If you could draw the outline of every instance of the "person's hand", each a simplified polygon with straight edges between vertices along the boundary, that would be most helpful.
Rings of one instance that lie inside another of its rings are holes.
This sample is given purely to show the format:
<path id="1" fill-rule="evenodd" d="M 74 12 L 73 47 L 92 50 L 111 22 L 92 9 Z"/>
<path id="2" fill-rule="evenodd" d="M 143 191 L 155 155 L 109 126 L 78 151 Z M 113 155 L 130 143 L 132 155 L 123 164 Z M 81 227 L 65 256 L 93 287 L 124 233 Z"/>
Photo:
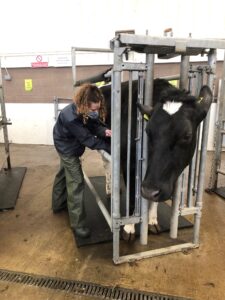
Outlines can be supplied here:
<path id="1" fill-rule="evenodd" d="M 105 132 L 105 136 L 107 137 L 111 137 L 112 133 L 113 132 L 109 129 L 106 129 Z"/>

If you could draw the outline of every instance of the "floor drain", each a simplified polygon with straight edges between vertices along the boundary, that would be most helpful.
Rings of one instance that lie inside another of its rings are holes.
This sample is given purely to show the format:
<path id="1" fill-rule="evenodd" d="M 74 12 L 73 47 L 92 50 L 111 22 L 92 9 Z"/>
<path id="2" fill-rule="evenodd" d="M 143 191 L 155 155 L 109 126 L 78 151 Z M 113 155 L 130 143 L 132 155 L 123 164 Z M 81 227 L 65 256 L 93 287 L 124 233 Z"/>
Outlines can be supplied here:
<path id="1" fill-rule="evenodd" d="M 116 287 L 105 286 L 87 282 L 61 279 L 61 278 L 42 276 L 36 275 L 0 269 L 0 280 L 9 282 L 18 283 L 26 285 L 46 288 L 59 290 L 64 291 L 75 294 L 87 296 L 91 296 L 95 297 L 99 299 L 124 300 L 191 300 L 190 298 L 186 298 L 173 296 L 169 295 L 165 295 L 128 289 Z"/>

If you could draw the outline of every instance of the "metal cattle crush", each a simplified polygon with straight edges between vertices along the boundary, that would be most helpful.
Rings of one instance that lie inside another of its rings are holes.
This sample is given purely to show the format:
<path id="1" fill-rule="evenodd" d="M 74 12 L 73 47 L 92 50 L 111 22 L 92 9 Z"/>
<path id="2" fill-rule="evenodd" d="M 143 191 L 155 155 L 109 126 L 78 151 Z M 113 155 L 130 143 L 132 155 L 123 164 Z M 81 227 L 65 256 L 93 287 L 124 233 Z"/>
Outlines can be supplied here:
<path id="1" fill-rule="evenodd" d="M 123 33 L 116 36 L 111 42 L 111 47 L 114 57 L 112 73 L 112 94 L 111 101 L 112 112 L 111 117 L 113 134 L 111 147 L 112 177 L 111 215 L 107 210 L 91 183 L 87 178 L 89 186 L 96 197 L 97 202 L 105 217 L 113 233 L 113 260 L 115 264 L 181 251 L 187 249 L 199 247 L 199 235 L 202 210 L 205 170 L 210 111 L 199 130 L 198 141 L 194 157 L 187 170 L 179 177 L 171 205 L 170 228 L 170 238 L 177 239 L 178 235 L 178 222 L 179 216 L 191 215 L 193 219 L 193 225 L 191 241 L 178 243 L 160 248 L 122 255 L 120 253 L 120 227 L 127 224 L 140 224 L 140 242 L 142 246 L 148 244 L 148 211 L 149 205 L 148 201 L 141 197 L 140 190 L 141 181 L 146 169 L 147 145 L 147 138 L 143 130 L 143 121 L 139 112 L 137 120 L 128 119 L 128 128 L 127 171 L 130 166 L 130 146 L 132 142 L 130 136 L 131 122 L 137 122 L 136 154 L 136 182 L 135 209 L 133 214 L 129 215 L 129 184 L 130 180 L 128 175 L 126 190 L 126 211 L 121 213 L 121 196 L 120 157 L 121 139 L 120 135 L 121 125 L 121 84 L 123 72 L 128 72 L 129 82 L 128 116 L 131 110 L 132 100 L 132 81 L 138 72 L 138 83 L 139 89 L 137 101 L 147 105 L 151 105 L 153 87 L 155 55 L 167 59 L 176 56 L 180 56 L 180 76 L 179 84 L 180 88 L 190 89 L 197 96 L 202 85 L 207 84 L 213 91 L 216 68 L 217 49 L 225 49 L 225 40 L 211 39 L 178 39 L 170 37 L 155 37 Z M 77 51 L 109 52 L 110 49 L 72 48 L 73 84 L 76 85 L 76 61 L 75 56 Z M 209 58 L 203 67 L 194 67 L 190 65 L 190 56 L 194 56 L 205 53 Z M 138 62 L 127 59 L 131 52 L 140 53 L 144 56 L 145 62 Z"/>

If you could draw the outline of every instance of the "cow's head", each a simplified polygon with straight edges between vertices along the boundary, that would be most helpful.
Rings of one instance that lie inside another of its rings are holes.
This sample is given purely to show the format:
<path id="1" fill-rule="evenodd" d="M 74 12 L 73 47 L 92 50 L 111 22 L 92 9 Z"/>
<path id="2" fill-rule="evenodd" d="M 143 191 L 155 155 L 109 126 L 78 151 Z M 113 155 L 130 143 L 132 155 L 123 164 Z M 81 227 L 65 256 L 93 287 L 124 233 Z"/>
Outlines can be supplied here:
<path id="1" fill-rule="evenodd" d="M 146 128 L 146 132 L 148 137 L 148 154 L 147 169 L 141 190 L 143 197 L 149 200 L 158 202 L 168 200 L 174 191 L 176 181 L 184 169 L 190 162 L 194 153 L 196 142 L 196 138 L 197 128 L 200 123 L 206 116 L 212 101 L 212 93 L 208 86 L 203 86 L 200 92 L 199 99 L 191 96 L 177 89 L 178 93 L 176 95 L 176 89 L 172 87 L 161 95 L 161 101 L 155 104 L 153 109 L 147 106 L 139 105 L 139 109 L 143 114 L 147 114 L 149 118 Z M 175 92 L 175 101 L 181 102 L 178 110 L 174 113 L 168 113 L 165 109 L 165 102 L 167 95 L 169 100 L 173 97 Z"/>

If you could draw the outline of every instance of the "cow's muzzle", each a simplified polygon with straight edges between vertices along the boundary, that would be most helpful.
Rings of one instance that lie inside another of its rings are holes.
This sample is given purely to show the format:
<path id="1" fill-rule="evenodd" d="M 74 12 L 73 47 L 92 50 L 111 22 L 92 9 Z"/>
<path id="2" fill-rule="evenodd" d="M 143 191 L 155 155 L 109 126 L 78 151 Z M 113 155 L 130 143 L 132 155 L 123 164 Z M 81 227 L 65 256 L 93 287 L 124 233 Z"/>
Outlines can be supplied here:
<path id="1" fill-rule="evenodd" d="M 159 201 L 159 197 L 160 191 L 156 189 L 150 188 L 143 186 L 142 185 L 141 192 L 142 197 L 148 200 L 152 201 L 157 202 Z"/>

